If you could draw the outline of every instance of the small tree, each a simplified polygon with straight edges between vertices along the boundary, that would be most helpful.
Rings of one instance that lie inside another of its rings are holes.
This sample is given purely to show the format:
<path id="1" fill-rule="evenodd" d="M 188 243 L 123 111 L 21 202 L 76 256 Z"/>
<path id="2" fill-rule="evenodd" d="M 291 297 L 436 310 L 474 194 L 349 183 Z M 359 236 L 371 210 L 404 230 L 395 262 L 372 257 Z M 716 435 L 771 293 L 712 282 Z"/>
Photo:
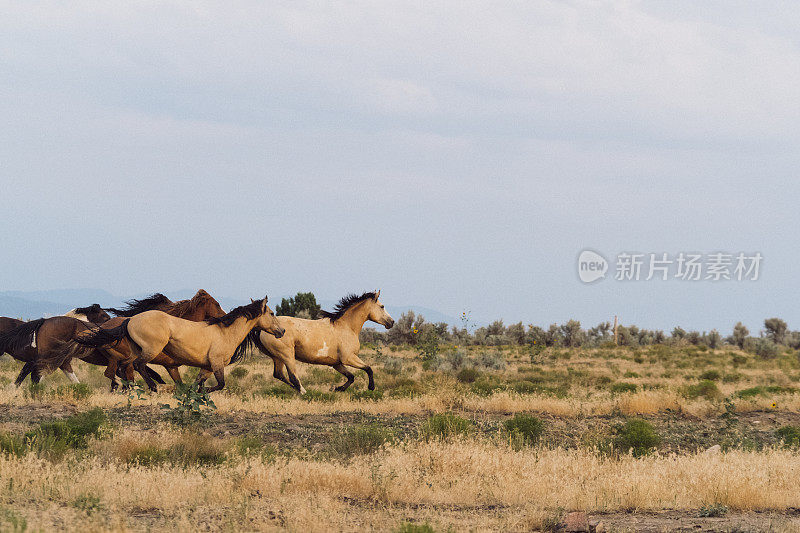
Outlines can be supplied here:
<path id="1" fill-rule="evenodd" d="M 775 344 L 783 344 L 787 329 L 787 323 L 781 319 L 777 318 L 770 318 L 765 320 L 764 325 L 767 331 L 767 335 Z"/>
<path id="2" fill-rule="evenodd" d="M 313 292 L 298 292 L 294 298 L 282 298 L 281 303 L 277 305 L 275 311 L 278 316 L 289 316 L 313 319 L 316 319 L 320 310 L 320 306 L 317 302 Z"/>
<path id="3" fill-rule="evenodd" d="M 740 348 L 744 347 L 745 340 L 749 335 L 750 332 L 746 326 L 744 326 L 742 322 L 737 322 L 733 329 L 732 340 L 734 344 Z"/>
<path id="4" fill-rule="evenodd" d="M 507 328 L 506 333 L 509 339 L 517 345 L 521 345 L 525 343 L 525 330 L 522 322 L 518 322 L 518 323 L 510 325 Z"/>
<path id="5" fill-rule="evenodd" d="M 569 320 L 567 323 L 561 326 L 561 330 L 564 340 L 565 346 L 572 347 L 580 346 L 583 342 L 584 334 L 579 321 L 575 320 Z"/>

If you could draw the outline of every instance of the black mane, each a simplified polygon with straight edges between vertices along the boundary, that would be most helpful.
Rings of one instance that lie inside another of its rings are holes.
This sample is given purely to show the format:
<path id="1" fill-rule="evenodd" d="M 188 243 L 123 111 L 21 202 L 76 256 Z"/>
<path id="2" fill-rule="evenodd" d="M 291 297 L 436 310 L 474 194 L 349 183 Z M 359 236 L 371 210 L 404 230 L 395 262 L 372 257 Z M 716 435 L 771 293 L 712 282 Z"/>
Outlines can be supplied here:
<path id="1" fill-rule="evenodd" d="M 75 313 L 87 315 L 92 312 L 99 312 L 104 310 L 99 304 L 96 303 L 89 306 L 75 309 Z"/>
<path id="2" fill-rule="evenodd" d="M 221 324 L 225 327 L 229 327 L 238 317 L 244 317 L 249 320 L 251 320 L 257 317 L 261 314 L 264 299 L 260 299 L 246 305 L 235 308 L 222 317 L 205 319 L 208 324 Z"/>
<path id="3" fill-rule="evenodd" d="M 361 302 L 369 299 L 373 299 L 377 300 L 377 294 L 373 291 L 366 292 L 359 296 L 354 294 L 350 294 L 342 298 L 334 307 L 333 312 L 324 311 L 320 311 L 320 316 L 323 318 L 329 318 L 331 322 L 333 322 L 342 317 L 349 308 Z"/>
<path id="4" fill-rule="evenodd" d="M 131 317 L 142 312 L 161 307 L 174 304 L 171 300 L 161 293 L 156 293 L 146 298 L 140 299 L 133 299 L 126 302 L 126 307 L 121 309 L 111 308 L 106 309 L 118 316 Z"/>

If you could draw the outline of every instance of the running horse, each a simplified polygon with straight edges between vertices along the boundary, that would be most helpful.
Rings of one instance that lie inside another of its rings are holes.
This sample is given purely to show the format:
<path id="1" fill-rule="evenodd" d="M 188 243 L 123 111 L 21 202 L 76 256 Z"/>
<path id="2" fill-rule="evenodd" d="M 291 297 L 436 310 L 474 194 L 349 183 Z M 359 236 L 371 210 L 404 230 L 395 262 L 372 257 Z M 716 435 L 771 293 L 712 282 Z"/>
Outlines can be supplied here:
<path id="1" fill-rule="evenodd" d="M 282 338 L 273 337 L 256 331 L 251 335 L 256 346 L 273 360 L 274 368 L 273 376 L 294 388 L 301 394 L 307 392 L 296 376 L 296 361 L 330 366 L 345 376 L 347 381 L 334 390 L 345 391 L 354 381 L 354 375 L 345 367 L 349 366 L 366 372 L 369 390 L 375 390 L 374 376 L 371 367 L 362 361 L 358 355 L 360 347 L 359 335 L 364 323 L 368 320 L 378 323 L 389 329 L 394 325 L 394 320 L 386 311 L 383 304 L 379 300 L 380 290 L 359 295 L 351 294 L 341 299 L 332 312 L 322 311 L 322 318 L 314 320 L 285 316 L 277 317 L 280 324 L 287 332 Z M 288 375 L 288 379 L 283 373 L 284 367 Z"/>
<path id="2" fill-rule="evenodd" d="M 144 299 L 127 301 L 125 308 L 119 309 L 112 308 L 107 309 L 118 316 L 109 320 L 101 325 L 101 329 L 109 330 L 120 326 L 126 319 L 149 310 L 158 310 L 186 320 L 199 321 L 224 316 L 225 312 L 216 300 L 207 291 L 200 289 L 191 299 L 174 302 L 162 294 L 158 293 Z M 52 353 L 49 358 L 40 360 L 40 364 L 46 368 L 56 368 L 75 357 L 90 363 L 107 366 L 104 375 L 111 380 L 111 391 L 115 390 L 119 385 L 116 379 L 117 374 L 130 383 L 134 378 L 134 369 L 130 346 L 125 339 L 112 345 L 97 347 L 87 347 L 77 343 L 69 343 L 60 350 Z M 150 362 L 164 366 L 175 383 L 182 382 L 177 362 L 162 353 Z M 157 390 L 156 383 L 164 383 L 158 374 L 147 367 L 143 367 L 146 373 L 142 375 L 151 391 Z"/>
<path id="3" fill-rule="evenodd" d="M 14 383 L 19 386 L 30 373 L 33 383 L 38 383 L 41 378 L 40 360 L 57 351 L 77 334 L 107 321 L 111 318 L 97 303 L 87 307 L 74 309 L 62 316 L 43 318 L 18 324 L 0 335 L 0 353 L 7 352 L 14 358 L 25 363 Z M 74 384 L 79 382 L 68 359 L 57 366 Z M 10 324 L 5 319 L 3 323 Z"/>
<path id="4" fill-rule="evenodd" d="M 278 338 L 285 334 L 273 312 L 267 305 L 267 297 L 234 309 L 223 316 L 195 322 L 175 317 L 161 311 L 151 310 L 126 319 L 118 327 L 111 329 L 100 329 L 75 338 L 75 343 L 93 347 L 100 347 L 126 339 L 131 350 L 133 366 L 143 375 L 142 367 L 164 353 L 177 363 L 197 367 L 202 370 L 198 376 L 196 383 L 201 389 L 209 374 L 213 373 L 218 383 L 207 391 L 211 392 L 225 388 L 224 367 L 244 357 L 252 344 L 250 332 L 257 328 Z"/>

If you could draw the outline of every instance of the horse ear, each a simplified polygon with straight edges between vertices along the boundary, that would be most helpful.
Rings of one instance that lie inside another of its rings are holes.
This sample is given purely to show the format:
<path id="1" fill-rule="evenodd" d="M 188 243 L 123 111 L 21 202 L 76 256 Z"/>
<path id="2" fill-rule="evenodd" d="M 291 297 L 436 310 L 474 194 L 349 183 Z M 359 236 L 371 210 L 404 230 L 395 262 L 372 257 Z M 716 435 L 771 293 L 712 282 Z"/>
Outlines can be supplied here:
<path id="1" fill-rule="evenodd" d="M 256 301 L 254 299 L 250 298 L 252 304 L 253 303 Z"/>
<path id="2" fill-rule="evenodd" d="M 265 305 L 268 301 L 268 297 L 266 294 L 263 300 L 263 301 Z"/>
<path id="3" fill-rule="evenodd" d="M 377 289 L 373 292 L 375 292 L 375 299 L 377 300 L 380 296 L 380 291 L 381 290 Z"/>

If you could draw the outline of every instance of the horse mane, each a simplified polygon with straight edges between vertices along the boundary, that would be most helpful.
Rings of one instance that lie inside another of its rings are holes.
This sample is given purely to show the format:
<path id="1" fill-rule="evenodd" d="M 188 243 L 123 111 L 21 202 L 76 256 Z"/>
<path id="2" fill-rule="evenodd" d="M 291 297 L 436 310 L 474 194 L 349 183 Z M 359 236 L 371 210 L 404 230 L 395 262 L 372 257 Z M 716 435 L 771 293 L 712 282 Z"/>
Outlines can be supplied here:
<path id="1" fill-rule="evenodd" d="M 33 321 L 26 322 L 5 333 L 0 336 L 0 354 L 5 353 L 12 353 L 28 346 L 33 342 L 34 336 L 45 320 L 44 317 Z"/>
<path id="2" fill-rule="evenodd" d="M 183 317 L 190 314 L 207 301 L 212 300 L 216 301 L 209 293 L 202 289 L 200 289 L 191 299 L 174 302 L 168 313 L 177 317 Z"/>
<path id="3" fill-rule="evenodd" d="M 264 298 L 259 300 L 256 300 L 249 304 L 237 307 L 221 317 L 215 318 L 209 318 L 205 320 L 209 324 L 220 324 L 228 328 L 238 317 L 244 317 L 249 320 L 257 318 L 261 313 Z"/>
<path id="4" fill-rule="evenodd" d="M 96 303 L 89 306 L 80 308 L 75 308 L 73 312 L 79 314 L 87 315 L 91 312 L 98 312 L 103 310 L 99 304 Z"/>
<path id="5" fill-rule="evenodd" d="M 343 297 L 334 307 L 332 312 L 325 311 L 323 310 L 319 313 L 322 318 L 329 318 L 332 323 L 341 318 L 349 309 L 357 304 L 369 299 L 377 300 L 377 293 L 373 291 L 366 292 L 359 296 L 355 294 L 350 294 Z"/>
<path id="6" fill-rule="evenodd" d="M 126 301 L 126 307 L 118 309 L 114 308 L 107 308 L 107 310 L 115 314 L 116 316 L 131 317 L 142 312 L 166 306 L 173 305 L 173 302 L 166 296 L 160 293 L 156 293 L 146 298 L 140 299 L 133 299 Z"/>
<path id="7" fill-rule="evenodd" d="M 249 355 L 251 355 L 255 349 L 261 349 L 261 344 L 259 338 L 261 329 L 256 327 L 252 329 L 241 343 L 236 348 L 229 364 L 232 364 L 245 361 Z"/>

